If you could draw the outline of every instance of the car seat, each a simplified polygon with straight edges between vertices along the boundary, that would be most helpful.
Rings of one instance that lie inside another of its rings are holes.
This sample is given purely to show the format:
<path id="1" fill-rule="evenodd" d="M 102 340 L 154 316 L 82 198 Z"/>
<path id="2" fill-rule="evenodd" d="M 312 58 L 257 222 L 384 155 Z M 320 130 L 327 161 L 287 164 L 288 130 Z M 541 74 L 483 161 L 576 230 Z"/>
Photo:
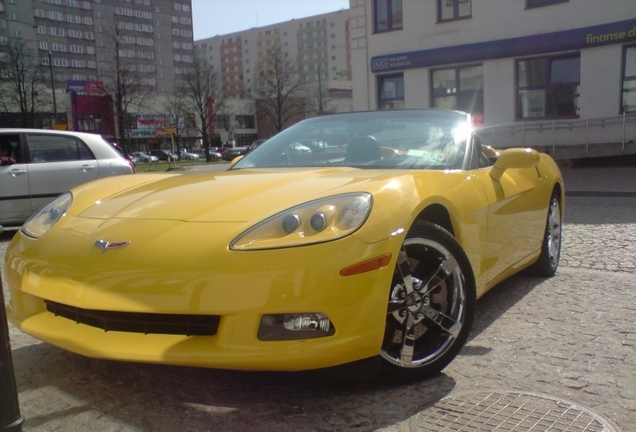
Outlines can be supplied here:
<path id="1" fill-rule="evenodd" d="M 369 162 L 382 159 L 382 152 L 381 147 L 377 140 L 372 136 L 366 136 L 354 136 L 348 144 L 346 150 L 344 162 L 347 163 L 356 163 L 356 164 Z"/>

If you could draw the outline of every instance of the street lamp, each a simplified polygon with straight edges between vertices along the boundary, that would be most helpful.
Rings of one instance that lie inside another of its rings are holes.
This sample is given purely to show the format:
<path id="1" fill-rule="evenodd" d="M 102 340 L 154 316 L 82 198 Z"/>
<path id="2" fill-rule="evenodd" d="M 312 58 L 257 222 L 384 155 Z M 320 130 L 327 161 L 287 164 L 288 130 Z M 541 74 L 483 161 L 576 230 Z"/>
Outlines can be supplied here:
<path id="1" fill-rule="evenodd" d="M 24 417 L 20 414 L 20 410 L 12 358 L 4 301 L 2 286 L 2 281 L 0 276 L 0 432 L 21 432 L 24 421 Z"/>
<path id="2" fill-rule="evenodd" d="M 53 67 L 52 58 L 52 54 L 51 50 L 48 50 L 49 66 L 51 83 L 52 91 L 53 102 L 54 116 L 54 123 L 57 124 L 58 120 L 57 112 L 56 99 L 55 89 L 54 78 Z"/>

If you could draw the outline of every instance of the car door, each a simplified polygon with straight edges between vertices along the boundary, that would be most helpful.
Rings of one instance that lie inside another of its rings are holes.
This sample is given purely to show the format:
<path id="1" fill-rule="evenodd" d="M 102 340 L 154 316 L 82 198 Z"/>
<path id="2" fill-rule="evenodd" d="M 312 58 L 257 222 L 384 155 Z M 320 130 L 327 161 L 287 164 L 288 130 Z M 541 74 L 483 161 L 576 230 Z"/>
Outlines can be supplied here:
<path id="1" fill-rule="evenodd" d="M 16 164 L 0 166 L 0 223 L 8 224 L 15 222 L 20 222 L 28 218 L 32 213 L 32 208 L 29 190 L 28 166 L 24 161 L 21 150 L 20 141 L 20 135 L 15 133 L 0 134 L 0 140 L 6 143 L 10 143 L 13 149 L 12 157 L 16 160 Z"/>
<path id="2" fill-rule="evenodd" d="M 487 218 L 487 231 L 484 257 L 484 261 L 488 269 L 488 279 L 492 281 L 540 248 L 543 232 L 545 227 L 546 205 L 544 194 L 539 187 L 540 178 L 536 168 L 510 168 L 505 171 L 499 181 L 495 180 L 490 176 L 491 166 L 485 166 L 474 171 L 479 177 L 484 189 L 488 203 Z"/>
<path id="3" fill-rule="evenodd" d="M 44 134 L 38 133 L 27 133 L 25 136 L 31 158 L 31 162 L 29 166 L 29 186 L 32 202 L 33 211 L 37 211 L 53 200 L 54 198 L 75 186 L 96 179 L 99 171 L 97 161 L 87 145 L 77 138 L 69 135 Z"/>

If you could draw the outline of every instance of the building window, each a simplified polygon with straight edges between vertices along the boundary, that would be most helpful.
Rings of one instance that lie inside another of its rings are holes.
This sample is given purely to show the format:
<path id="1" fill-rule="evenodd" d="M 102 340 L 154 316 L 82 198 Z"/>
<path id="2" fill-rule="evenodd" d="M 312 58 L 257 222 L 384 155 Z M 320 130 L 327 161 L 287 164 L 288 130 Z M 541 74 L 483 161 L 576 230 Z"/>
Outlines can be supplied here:
<path id="1" fill-rule="evenodd" d="M 622 95 L 622 108 L 623 112 L 636 112 L 636 45 L 634 45 L 625 47 L 624 52 L 623 86 Z"/>
<path id="2" fill-rule="evenodd" d="M 381 76 L 378 76 L 378 109 L 399 109 L 404 108 L 404 78 L 402 73 L 397 74 Z"/>
<path id="3" fill-rule="evenodd" d="M 579 108 L 580 60 L 580 55 L 571 56 L 534 58 L 517 61 L 517 104 L 516 115 L 517 119 L 538 118 L 570 118 L 578 116 Z"/>
<path id="4" fill-rule="evenodd" d="M 437 4 L 438 22 L 442 22 L 470 18 L 471 16 L 471 6 L 472 0 L 437 0 Z"/>
<path id="5" fill-rule="evenodd" d="M 403 28 L 403 23 L 402 0 L 374 0 L 374 6 L 375 32 L 381 32 L 395 30 Z"/>
<path id="6" fill-rule="evenodd" d="M 526 9 L 534 8 L 552 5 L 555 4 L 568 2 L 570 0 L 526 0 Z"/>
<path id="7" fill-rule="evenodd" d="M 483 98 L 483 69 L 482 65 L 471 65 L 452 68 L 433 70 L 431 81 L 432 107 L 459 110 L 470 113 L 473 119 L 473 124 L 483 124 L 483 115 L 484 111 Z"/>
<path id="8" fill-rule="evenodd" d="M 241 129 L 254 129 L 255 127 L 255 116 L 253 115 L 235 115 L 235 127 Z"/>

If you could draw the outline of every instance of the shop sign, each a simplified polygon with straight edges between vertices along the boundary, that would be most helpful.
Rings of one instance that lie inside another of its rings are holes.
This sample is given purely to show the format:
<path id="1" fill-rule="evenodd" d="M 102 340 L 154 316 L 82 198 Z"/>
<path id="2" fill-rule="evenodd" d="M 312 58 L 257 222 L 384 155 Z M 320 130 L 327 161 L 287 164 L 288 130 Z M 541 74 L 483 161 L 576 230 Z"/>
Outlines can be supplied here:
<path id="1" fill-rule="evenodd" d="M 151 129 L 134 129 L 130 131 L 130 136 L 134 138 L 153 137 L 155 137 L 155 130 Z"/>
<path id="2" fill-rule="evenodd" d="M 517 57 L 578 50 L 605 45 L 632 42 L 636 41 L 636 19 L 623 21 L 569 30 L 506 39 L 452 46 L 416 51 L 377 56 L 371 58 L 371 70 L 375 73 L 436 66 L 449 64 L 474 62 L 502 58 Z"/>

